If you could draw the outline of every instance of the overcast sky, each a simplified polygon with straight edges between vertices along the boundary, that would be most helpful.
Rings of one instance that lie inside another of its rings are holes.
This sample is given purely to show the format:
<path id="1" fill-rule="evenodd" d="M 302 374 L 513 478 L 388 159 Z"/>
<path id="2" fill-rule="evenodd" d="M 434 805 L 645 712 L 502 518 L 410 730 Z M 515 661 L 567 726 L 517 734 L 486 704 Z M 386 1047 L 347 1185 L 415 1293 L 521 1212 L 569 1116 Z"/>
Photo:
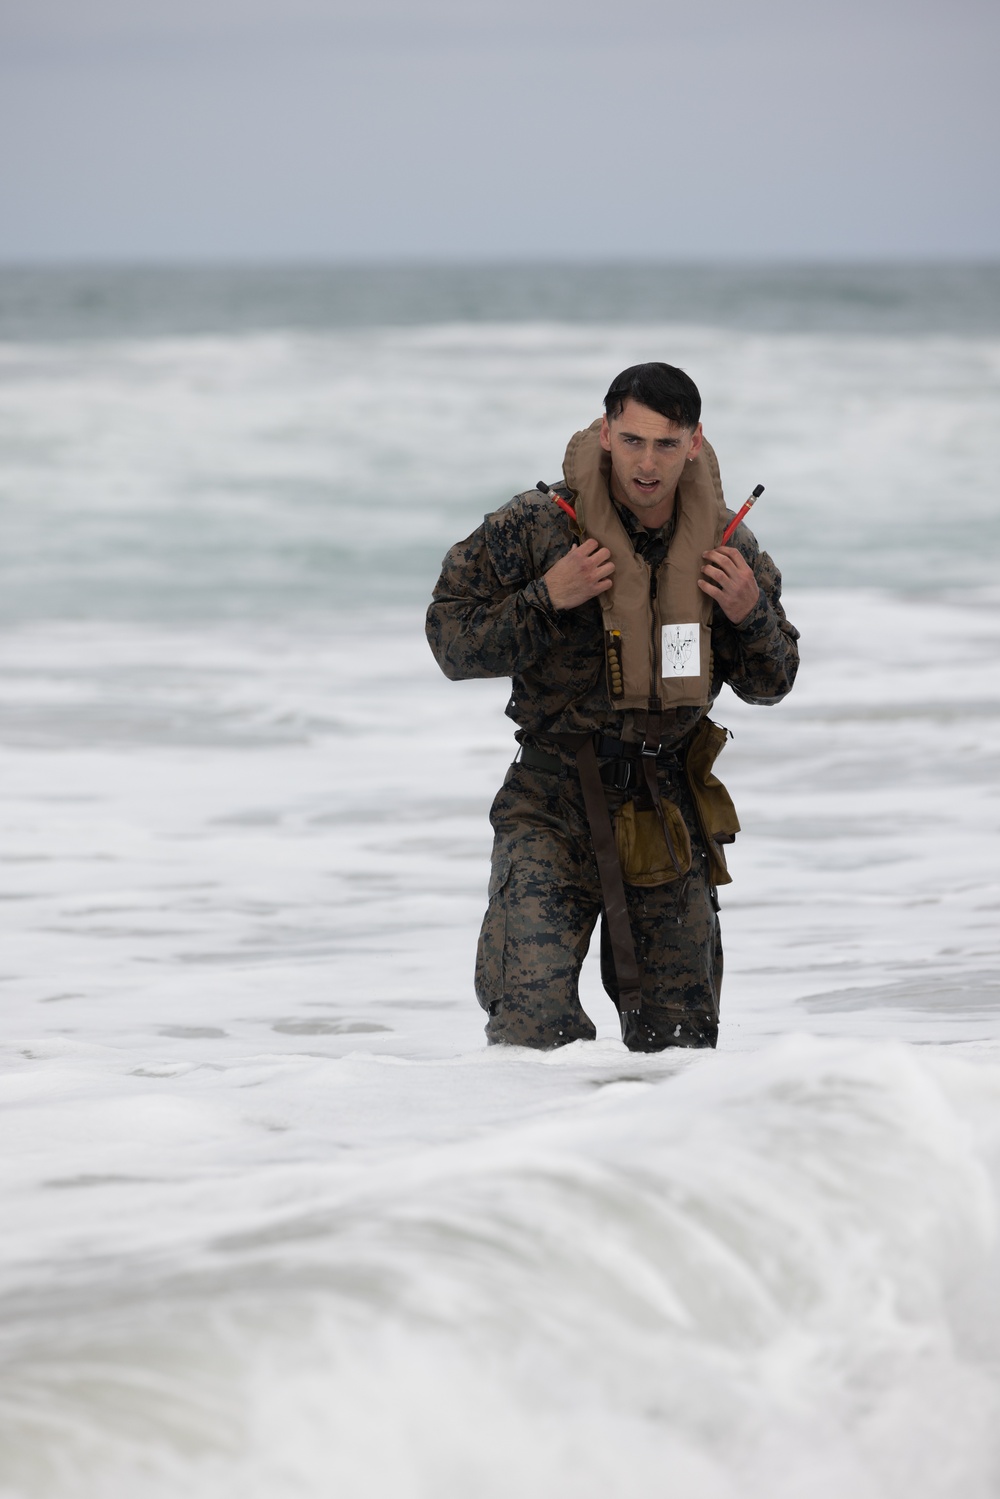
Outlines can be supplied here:
<path id="1" fill-rule="evenodd" d="M 600 0 L 115 0 L 0 0 L 0 258 L 464 258 L 999 256 L 1000 7 L 995 0 Z"/>

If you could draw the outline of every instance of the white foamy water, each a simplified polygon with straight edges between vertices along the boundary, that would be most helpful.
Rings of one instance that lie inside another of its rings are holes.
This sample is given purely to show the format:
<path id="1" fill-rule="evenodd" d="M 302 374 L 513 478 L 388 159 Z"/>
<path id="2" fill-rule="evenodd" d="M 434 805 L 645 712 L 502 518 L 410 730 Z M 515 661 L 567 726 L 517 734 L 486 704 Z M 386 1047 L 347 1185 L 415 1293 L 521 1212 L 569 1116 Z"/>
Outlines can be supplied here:
<path id="1" fill-rule="evenodd" d="M 261 1496 L 567 1496 L 669 1493 L 684 1499 L 930 1499 L 1000 1493 L 1000 1057 L 997 1046 L 1000 619 L 989 583 L 999 347 L 994 341 L 530 325 L 6 346 L 0 453 L 5 627 L 0 642 L 0 879 L 4 1215 L 0 1249 L 0 1494 L 21 1499 Z M 725 695 L 714 715 L 734 731 L 724 771 L 745 824 L 722 905 L 727 956 L 720 1052 L 629 1056 L 594 972 L 584 982 L 600 1038 L 550 1055 L 485 1050 L 470 979 L 491 841 L 486 812 L 512 750 L 503 683 L 446 683 L 424 647 L 420 606 L 444 548 L 514 489 L 556 475 L 566 434 L 589 417 L 615 370 L 648 354 L 678 359 L 698 378 L 731 494 L 766 483 L 755 529 L 785 569 L 788 612 L 803 631 L 803 673 L 785 705 L 754 711 Z"/>

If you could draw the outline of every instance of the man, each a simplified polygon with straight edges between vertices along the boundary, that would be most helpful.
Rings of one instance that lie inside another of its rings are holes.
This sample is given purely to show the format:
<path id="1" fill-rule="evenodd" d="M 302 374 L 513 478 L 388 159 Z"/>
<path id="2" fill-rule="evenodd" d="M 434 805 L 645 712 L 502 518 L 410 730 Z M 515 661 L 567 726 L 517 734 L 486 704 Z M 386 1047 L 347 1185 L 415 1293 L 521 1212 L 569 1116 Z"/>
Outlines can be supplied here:
<path id="1" fill-rule="evenodd" d="M 426 620 L 430 647 L 448 678 L 513 677 L 508 713 L 518 724 L 519 751 L 490 812 L 495 835 L 489 895 L 477 956 L 476 989 L 490 1042 L 548 1048 L 597 1035 L 578 998 L 578 973 L 600 914 L 602 981 L 619 1011 L 624 1044 L 636 1051 L 716 1045 L 722 965 L 716 886 L 729 880 L 722 848 L 739 830 L 733 806 L 711 765 L 728 736 L 706 716 L 724 683 L 748 703 L 775 704 L 791 689 L 798 663 L 797 632 L 784 618 L 777 568 L 742 524 L 725 547 L 718 545 L 732 513 L 724 508 L 717 462 L 702 433 L 699 391 L 683 370 L 653 362 L 627 369 L 610 385 L 603 419 L 571 438 L 564 462 L 564 484 L 518 494 L 447 554 Z"/>

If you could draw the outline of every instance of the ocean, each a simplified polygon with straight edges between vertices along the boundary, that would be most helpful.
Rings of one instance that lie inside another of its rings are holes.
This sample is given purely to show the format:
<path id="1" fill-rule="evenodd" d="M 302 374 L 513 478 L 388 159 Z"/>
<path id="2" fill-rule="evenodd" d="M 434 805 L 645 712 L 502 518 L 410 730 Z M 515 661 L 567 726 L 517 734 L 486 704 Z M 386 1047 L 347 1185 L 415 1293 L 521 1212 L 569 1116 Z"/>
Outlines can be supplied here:
<path id="1" fill-rule="evenodd" d="M 9 1499 L 604 1499 L 641 1493 L 696 1499 L 981 1499 L 1000 1494 L 1000 732 L 1000 527 L 1000 266 L 620 266 L 12 267 L 0 270 L 0 1166 L 0 1496 Z M 487 809 L 514 751 L 504 681 L 445 682 L 424 643 L 422 617 L 444 550 L 519 489 L 559 478 L 566 437 L 595 417 L 612 375 L 647 357 L 681 364 L 697 381 L 731 505 L 765 484 L 751 526 L 783 570 L 785 606 L 802 633 L 799 683 L 778 708 L 749 708 L 725 692 L 713 715 L 734 734 L 721 768 L 744 823 L 721 900 L 727 964 L 717 1053 L 627 1054 L 590 958 L 583 995 L 599 1038 L 548 1054 L 486 1049 L 471 974 L 491 849 Z"/>

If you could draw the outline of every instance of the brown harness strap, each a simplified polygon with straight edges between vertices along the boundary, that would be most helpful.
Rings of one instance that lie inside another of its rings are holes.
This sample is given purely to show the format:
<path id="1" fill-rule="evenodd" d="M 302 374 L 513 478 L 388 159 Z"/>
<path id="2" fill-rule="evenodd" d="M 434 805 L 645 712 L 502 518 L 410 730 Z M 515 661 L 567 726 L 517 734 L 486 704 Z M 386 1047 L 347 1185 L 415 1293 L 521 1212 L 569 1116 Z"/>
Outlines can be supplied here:
<path id="1" fill-rule="evenodd" d="M 546 736 L 574 752 L 599 875 L 605 914 L 618 986 L 618 1009 L 623 1012 L 637 1011 L 641 1008 L 639 974 L 634 941 L 627 909 L 625 889 L 619 857 L 592 736 L 551 734 Z"/>

